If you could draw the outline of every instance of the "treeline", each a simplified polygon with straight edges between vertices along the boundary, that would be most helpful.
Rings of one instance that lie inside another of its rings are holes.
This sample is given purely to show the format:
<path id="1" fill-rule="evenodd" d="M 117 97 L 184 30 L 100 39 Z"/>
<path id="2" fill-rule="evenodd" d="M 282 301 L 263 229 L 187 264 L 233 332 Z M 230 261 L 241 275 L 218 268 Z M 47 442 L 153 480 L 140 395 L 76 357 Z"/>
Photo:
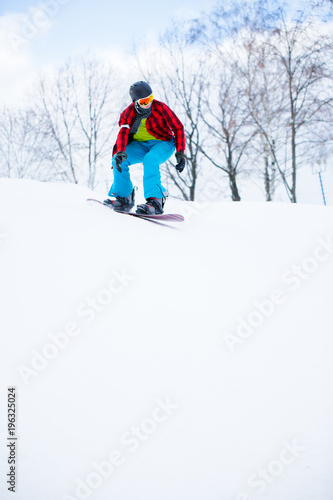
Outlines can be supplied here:
<path id="1" fill-rule="evenodd" d="M 220 4 L 212 11 L 190 21 L 173 21 L 169 30 L 161 36 L 157 45 L 136 48 L 132 80 L 144 79 L 150 82 L 156 98 L 165 102 L 177 113 L 185 125 L 187 148 L 187 169 L 179 176 L 171 160 L 164 165 L 164 176 L 171 195 L 186 200 L 198 200 L 207 189 L 217 198 L 227 196 L 236 202 L 242 198 L 240 186 L 259 185 L 267 201 L 273 200 L 277 191 L 282 189 L 291 202 L 297 202 L 297 177 L 301 167 L 327 157 L 332 153 L 333 137 L 333 39 L 328 24 L 322 19 L 326 4 L 309 4 L 293 16 L 282 6 L 260 1 L 254 3 Z M 127 78 L 111 60 L 109 65 L 96 58 L 84 57 L 80 60 L 70 60 L 57 73 L 41 75 L 24 109 L 3 108 L 0 112 L 0 176 L 81 183 L 92 188 L 110 183 L 111 149 L 117 134 L 119 113 L 129 103 Z"/>

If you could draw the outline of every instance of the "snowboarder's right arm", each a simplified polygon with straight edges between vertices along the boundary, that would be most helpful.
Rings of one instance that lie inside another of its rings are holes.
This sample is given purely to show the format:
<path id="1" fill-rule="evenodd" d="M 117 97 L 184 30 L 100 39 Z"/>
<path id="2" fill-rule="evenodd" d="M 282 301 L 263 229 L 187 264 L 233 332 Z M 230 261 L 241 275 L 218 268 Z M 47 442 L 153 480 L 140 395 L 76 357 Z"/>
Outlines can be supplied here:
<path id="1" fill-rule="evenodd" d="M 134 104 L 131 104 L 121 113 L 119 121 L 119 125 L 120 129 L 117 137 L 116 142 L 113 148 L 113 156 L 118 152 L 124 152 L 128 143 L 129 136 L 131 127 L 134 121 Z"/>

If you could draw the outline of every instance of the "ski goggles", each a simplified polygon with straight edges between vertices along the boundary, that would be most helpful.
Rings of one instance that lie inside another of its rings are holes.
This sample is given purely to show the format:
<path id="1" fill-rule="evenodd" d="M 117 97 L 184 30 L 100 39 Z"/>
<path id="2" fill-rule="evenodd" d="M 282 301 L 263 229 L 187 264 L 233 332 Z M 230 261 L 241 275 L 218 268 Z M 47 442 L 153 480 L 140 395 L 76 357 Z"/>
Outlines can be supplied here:
<path id="1" fill-rule="evenodd" d="M 145 98 L 139 99 L 137 100 L 138 104 L 142 106 L 142 105 L 144 106 L 150 104 L 153 100 L 153 94 L 152 94 Z"/>

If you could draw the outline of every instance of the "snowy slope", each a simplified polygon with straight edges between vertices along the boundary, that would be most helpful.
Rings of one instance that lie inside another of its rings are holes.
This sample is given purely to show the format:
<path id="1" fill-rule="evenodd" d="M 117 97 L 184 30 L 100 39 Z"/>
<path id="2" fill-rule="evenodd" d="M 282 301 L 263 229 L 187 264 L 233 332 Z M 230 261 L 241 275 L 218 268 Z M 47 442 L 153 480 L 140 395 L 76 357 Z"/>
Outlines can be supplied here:
<path id="1" fill-rule="evenodd" d="M 58 185 L 0 179 L 1 370 L 0 499 L 14 498 L 8 483 L 10 445 L 15 456 L 15 500 L 257 500 L 331 500 L 333 494 L 332 303 L 333 281 L 333 259 L 332 208 L 284 204 L 246 203 L 196 204 L 168 201 L 168 210 L 182 212 L 187 219 L 174 230 L 112 212 L 101 206 L 88 206 L 84 200 L 93 193 L 73 185 Z M 7 390 L 14 385 L 17 394 L 16 442 L 7 440 Z"/>

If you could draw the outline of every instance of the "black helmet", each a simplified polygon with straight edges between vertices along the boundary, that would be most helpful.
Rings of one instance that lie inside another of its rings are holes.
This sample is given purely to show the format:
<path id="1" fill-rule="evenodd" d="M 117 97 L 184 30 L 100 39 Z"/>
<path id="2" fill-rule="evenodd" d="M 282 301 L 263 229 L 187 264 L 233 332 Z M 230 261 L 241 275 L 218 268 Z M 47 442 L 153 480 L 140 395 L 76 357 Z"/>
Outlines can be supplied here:
<path id="1" fill-rule="evenodd" d="M 142 81 L 138 81 L 131 85 L 129 92 L 131 98 L 133 102 L 139 99 L 142 99 L 149 96 L 153 93 L 151 88 L 149 84 L 146 82 Z"/>

